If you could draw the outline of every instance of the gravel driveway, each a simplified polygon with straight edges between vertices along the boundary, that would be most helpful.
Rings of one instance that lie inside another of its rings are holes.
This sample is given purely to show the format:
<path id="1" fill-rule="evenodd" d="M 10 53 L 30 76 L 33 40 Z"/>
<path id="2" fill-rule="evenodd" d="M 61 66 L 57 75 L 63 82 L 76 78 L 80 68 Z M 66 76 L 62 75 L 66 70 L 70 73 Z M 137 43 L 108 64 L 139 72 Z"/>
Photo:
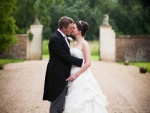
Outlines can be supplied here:
<path id="1" fill-rule="evenodd" d="M 108 113 L 150 113 L 150 73 L 142 74 L 140 74 L 139 69 L 139 68 L 130 65 L 128 66 L 122 65 L 112 62 L 96 61 L 92 61 L 92 64 L 91 69 L 95 78 L 96 78 L 103 92 L 108 98 L 109 105 L 107 107 Z M 5 65 L 5 66 L 4 70 L 0 70 L 0 113 L 48 113 L 50 103 L 46 101 L 42 101 L 44 82 L 45 73 L 48 60 L 43 60 L 39 61 L 27 61 L 19 63 L 13 63 Z"/>

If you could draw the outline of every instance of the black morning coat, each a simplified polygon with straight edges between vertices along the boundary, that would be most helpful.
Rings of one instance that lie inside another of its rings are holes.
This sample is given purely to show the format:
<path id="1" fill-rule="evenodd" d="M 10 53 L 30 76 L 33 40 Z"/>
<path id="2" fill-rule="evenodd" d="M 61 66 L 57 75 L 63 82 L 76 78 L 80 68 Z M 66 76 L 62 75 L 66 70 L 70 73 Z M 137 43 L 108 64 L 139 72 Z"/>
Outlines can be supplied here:
<path id="1" fill-rule="evenodd" d="M 71 66 L 72 64 L 77 66 L 80 67 L 81 67 L 83 60 L 81 59 L 76 58 L 72 56 L 71 56 L 70 52 L 70 48 L 69 48 L 65 39 L 59 31 L 55 31 L 51 38 L 50 39 L 48 46 L 50 55 L 50 59 L 47 65 L 44 88 L 43 100 L 53 101 L 54 100 L 59 96 L 67 84 L 67 82 L 66 80 L 70 75 Z"/>

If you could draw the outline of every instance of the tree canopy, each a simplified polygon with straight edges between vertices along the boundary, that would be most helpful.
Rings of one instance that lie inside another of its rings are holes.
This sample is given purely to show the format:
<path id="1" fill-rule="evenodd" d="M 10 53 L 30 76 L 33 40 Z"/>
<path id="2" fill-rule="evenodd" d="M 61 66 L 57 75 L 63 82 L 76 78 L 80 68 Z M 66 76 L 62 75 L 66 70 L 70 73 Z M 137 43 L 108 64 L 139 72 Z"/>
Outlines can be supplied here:
<path id="1" fill-rule="evenodd" d="M 50 13 L 52 20 L 50 27 L 53 33 L 55 29 L 56 31 L 57 26 L 57 22 L 60 17 L 65 15 L 68 16 L 72 17 L 75 21 L 80 20 L 86 21 L 89 23 L 90 27 L 89 31 L 88 32 L 86 38 L 90 40 L 97 39 L 98 39 L 99 35 L 99 27 L 102 23 L 104 13 L 109 15 L 109 22 L 115 31 L 117 35 L 122 35 L 120 34 L 127 35 L 146 35 L 150 33 L 150 23 L 148 19 L 149 18 L 150 18 L 149 14 L 147 10 L 149 8 L 145 9 L 144 8 L 140 0 L 132 0 L 128 1 L 124 0 L 104 0 L 106 1 L 100 0 L 81 0 L 83 1 L 75 0 L 65 0 L 64 4 L 59 6 L 59 8 L 55 3 L 52 7 Z M 150 4 L 149 6 L 146 7 L 150 7 Z"/>
<path id="2" fill-rule="evenodd" d="M 149 35 L 150 31 L 150 1 L 148 0 L 43 0 L 10 0 L 4 1 L 6 0 L 1 0 L 0 7 L 0 16 L 1 14 L 0 21 L 0 50 L 7 50 L 11 44 L 15 43 L 17 39 L 16 40 L 15 34 L 17 33 L 26 34 L 31 24 L 33 24 L 36 17 L 38 17 L 38 18 L 43 26 L 43 38 L 45 39 L 49 39 L 50 35 L 57 29 L 58 25 L 58 20 L 63 16 L 68 16 L 72 18 L 76 21 L 82 20 L 88 22 L 88 23 L 90 27 L 88 33 L 86 34 L 86 38 L 87 40 L 91 40 L 98 39 L 99 37 L 99 27 L 102 23 L 104 13 L 109 15 L 109 23 L 115 31 L 117 35 Z"/>
<path id="3" fill-rule="evenodd" d="M 16 39 L 15 35 L 16 33 L 15 31 L 17 30 L 17 26 L 15 24 L 15 20 L 12 15 L 13 11 L 15 10 L 15 6 L 16 0 L 1 0 L 0 7 L 0 17 L 1 15 L 0 20 L 0 51 L 3 50 L 7 50 L 11 44 L 15 43 L 17 39 Z"/>

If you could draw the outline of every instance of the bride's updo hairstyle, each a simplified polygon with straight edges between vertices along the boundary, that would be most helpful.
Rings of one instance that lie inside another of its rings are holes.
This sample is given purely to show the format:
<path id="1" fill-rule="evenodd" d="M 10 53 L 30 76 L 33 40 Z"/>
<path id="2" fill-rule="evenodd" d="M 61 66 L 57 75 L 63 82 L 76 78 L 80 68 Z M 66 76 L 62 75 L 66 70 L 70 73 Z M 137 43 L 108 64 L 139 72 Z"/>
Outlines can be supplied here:
<path id="1" fill-rule="evenodd" d="M 84 37 L 85 36 L 87 31 L 89 28 L 89 26 L 87 22 L 82 21 L 78 21 L 74 23 L 76 24 L 78 30 L 81 31 L 81 35 Z"/>

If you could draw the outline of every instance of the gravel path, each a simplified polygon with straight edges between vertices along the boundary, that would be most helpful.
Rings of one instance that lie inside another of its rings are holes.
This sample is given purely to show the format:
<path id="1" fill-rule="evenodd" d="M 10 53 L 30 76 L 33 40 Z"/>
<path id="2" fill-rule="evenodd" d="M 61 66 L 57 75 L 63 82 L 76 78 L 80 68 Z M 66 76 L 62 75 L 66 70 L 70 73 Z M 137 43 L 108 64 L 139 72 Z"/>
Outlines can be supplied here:
<path id="1" fill-rule="evenodd" d="M 96 61 L 92 61 L 92 64 L 91 69 L 94 76 L 97 80 L 103 92 L 108 98 L 109 105 L 106 107 L 108 111 L 108 113 L 150 113 L 150 73 L 142 74 L 139 73 L 139 68 L 130 65 L 128 66 L 122 65 L 112 62 Z M 43 90 L 45 73 L 48 60 L 42 60 L 40 61 L 27 61 L 19 63 L 13 63 L 5 65 L 5 66 L 4 70 L 0 70 L 0 113 L 48 113 L 50 103 L 46 101 L 42 101 Z"/>

